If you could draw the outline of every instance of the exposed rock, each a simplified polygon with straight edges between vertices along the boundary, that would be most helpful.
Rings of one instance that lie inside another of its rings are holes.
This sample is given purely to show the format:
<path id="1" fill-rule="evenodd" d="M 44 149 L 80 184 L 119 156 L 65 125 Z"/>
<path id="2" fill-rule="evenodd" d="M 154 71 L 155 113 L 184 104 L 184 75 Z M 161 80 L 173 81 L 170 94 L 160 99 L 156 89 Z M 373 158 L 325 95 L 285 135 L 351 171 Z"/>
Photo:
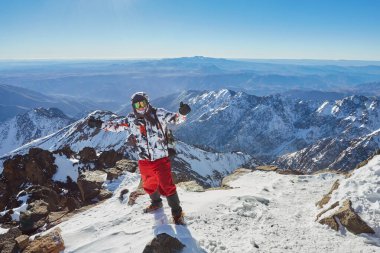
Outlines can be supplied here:
<path id="1" fill-rule="evenodd" d="M 320 208 L 321 208 L 330 201 L 332 192 L 336 190 L 339 186 L 339 180 L 336 180 L 333 185 L 329 192 L 325 195 L 324 195 L 322 199 L 315 204 Z"/>
<path id="2" fill-rule="evenodd" d="M 57 167 L 54 163 L 55 159 L 52 153 L 46 150 L 38 148 L 31 148 L 29 151 L 29 159 L 25 165 L 25 171 L 28 179 L 31 183 L 36 184 L 44 185 L 47 181 L 51 179 L 56 172 Z"/>
<path id="3" fill-rule="evenodd" d="M 48 204 L 48 210 L 51 211 L 55 211 L 59 210 L 59 195 L 52 189 L 48 187 L 37 185 L 28 188 L 26 191 L 29 195 L 28 202 L 29 203 L 33 202 L 37 200 L 42 200 Z"/>
<path id="4" fill-rule="evenodd" d="M 19 249 L 22 250 L 23 250 L 28 246 L 29 242 L 29 236 L 25 235 L 20 235 L 22 236 L 18 236 L 15 240 Z"/>
<path id="5" fill-rule="evenodd" d="M 0 243 L 0 247 L 1 253 L 18 253 L 18 249 L 17 244 L 13 239 L 12 241 L 8 241 L 2 242 Z"/>
<path id="6" fill-rule="evenodd" d="M 276 171 L 278 174 L 287 175 L 304 175 L 304 173 L 303 172 L 289 169 L 279 169 Z"/>
<path id="7" fill-rule="evenodd" d="M 51 212 L 48 216 L 48 222 L 50 223 L 59 224 L 61 219 L 69 212 L 65 211 L 61 211 L 59 212 Z"/>
<path id="8" fill-rule="evenodd" d="M 42 200 L 38 200 L 34 202 L 29 204 L 27 209 L 25 212 L 21 212 L 20 217 L 20 229 L 25 233 L 31 233 L 35 231 L 46 223 L 48 214 L 49 214 L 48 205 L 49 204 Z"/>
<path id="9" fill-rule="evenodd" d="M 122 171 L 116 168 L 111 168 L 107 170 L 107 180 L 113 180 L 118 178 L 122 173 Z"/>
<path id="10" fill-rule="evenodd" d="M 0 247 L 1 253 L 17 253 L 18 251 L 17 243 L 15 239 L 20 236 L 21 236 L 22 232 L 17 228 L 10 228 L 7 233 L 3 234 L 0 234 Z"/>
<path id="11" fill-rule="evenodd" d="M 240 177 L 251 172 L 252 172 L 252 170 L 244 168 L 238 168 L 231 174 L 223 178 L 221 186 L 224 187 L 230 187 L 229 183 L 232 181 L 234 181 Z"/>
<path id="12" fill-rule="evenodd" d="M 181 251 L 185 246 L 185 245 L 180 242 L 177 238 L 172 237 L 165 233 L 161 233 L 163 234 L 158 234 L 151 242 L 147 244 L 143 251 L 143 253 L 172 253 Z"/>
<path id="13" fill-rule="evenodd" d="M 186 182 L 181 182 L 176 185 L 182 188 L 187 191 L 192 192 L 203 192 L 205 191 L 204 188 L 195 181 L 190 181 Z"/>
<path id="14" fill-rule="evenodd" d="M 27 156 L 17 155 L 13 157 L 13 158 L 5 160 L 3 164 L 4 165 L 3 174 L 5 181 L 6 182 L 8 191 L 12 192 L 13 193 L 18 192 L 18 187 L 26 181 L 25 165 L 28 158 Z"/>
<path id="15" fill-rule="evenodd" d="M 335 217 L 333 216 L 329 216 L 324 218 L 319 221 L 320 224 L 326 225 L 333 229 L 337 231 L 339 230 L 339 225 L 335 219 Z"/>
<path id="16" fill-rule="evenodd" d="M 322 224 L 325 224 L 329 226 L 333 229 L 337 231 L 338 231 L 339 227 L 338 223 L 337 223 L 336 219 L 339 219 L 340 223 L 349 231 L 355 234 L 365 233 L 369 233 L 373 234 L 375 233 L 373 229 L 366 224 L 356 212 L 352 209 L 350 200 L 345 200 L 342 205 L 337 212 L 330 216 L 320 220 L 319 222 Z"/>
<path id="17" fill-rule="evenodd" d="M 256 170 L 267 171 L 277 171 L 278 169 L 278 167 L 271 165 L 264 165 L 262 166 L 258 166 L 255 168 Z"/>
<path id="18" fill-rule="evenodd" d="M 134 205 L 136 201 L 136 199 L 140 196 L 144 195 L 145 193 L 146 192 L 142 189 L 137 189 L 137 190 L 130 193 L 129 199 L 128 201 L 128 205 Z"/>
<path id="19" fill-rule="evenodd" d="M 75 152 L 71 150 L 70 146 L 66 146 L 53 152 L 55 154 L 64 155 L 68 158 L 70 158 L 75 155 Z"/>
<path id="20" fill-rule="evenodd" d="M 339 207 L 339 201 L 336 201 L 335 203 L 331 205 L 328 209 L 324 210 L 317 215 L 316 221 L 325 213 L 337 207 L 338 205 Z"/>
<path id="21" fill-rule="evenodd" d="M 346 200 L 343 204 L 343 206 L 339 209 L 335 215 L 340 221 L 342 225 L 346 227 L 348 231 L 349 231 L 355 234 L 366 233 L 371 233 L 371 234 L 375 233 L 373 229 L 366 224 L 361 218 L 352 208 L 351 204 L 352 204 L 350 200 Z"/>
<path id="22" fill-rule="evenodd" d="M 95 198 L 99 195 L 102 185 L 106 179 L 106 175 L 107 174 L 102 171 L 89 171 L 82 173 L 79 177 L 77 183 L 81 193 L 82 199 L 83 201 L 87 201 L 91 200 Z"/>
<path id="23" fill-rule="evenodd" d="M 123 196 L 129 193 L 129 191 L 126 187 L 125 189 L 121 190 L 119 197 L 119 200 L 122 201 L 123 201 L 125 196 Z"/>
<path id="24" fill-rule="evenodd" d="M 171 172 L 172 179 L 174 184 L 176 184 L 180 182 L 183 182 L 177 174 L 173 172 Z"/>
<path id="25" fill-rule="evenodd" d="M 120 161 L 123 157 L 123 155 L 122 154 L 117 152 L 114 150 L 110 150 L 108 151 L 104 151 L 99 157 L 96 163 L 97 164 L 97 168 L 110 168 L 115 166 L 117 161 Z"/>
<path id="26" fill-rule="evenodd" d="M 116 162 L 115 168 L 123 171 L 127 171 L 133 173 L 138 169 L 138 165 L 136 161 L 129 160 L 125 159 L 123 159 Z"/>
<path id="27" fill-rule="evenodd" d="M 37 148 L 31 148 L 28 155 L 17 155 L 9 159 L 4 162 L 4 169 L 3 173 L 7 188 L 10 193 L 15 193 L 19 191 L 19 187 L 23 184 L 29 183 L 36 184 L 44 185 L 51 180 L 52 176 L 56 173 L 56 166 L 54 163 L 54 157 L 51 152 Z"/>
<path id="28" fill-rule="evenodd" d="M 113 196 L 113 193 L 107 190 L 103 189 L 101 189 L 99 194 L 98 197 L 98 198 L 100 201 L 103 200 L 110 198 Z"/>
<path id="29" fill-rule="evenodd" d="M 64 250 L 65 248 L 63 239 L 60 233 L 62 231 L 58 228 L 48 234 L 38 238 L 32 241 L 23 252 L 24 253 L 58 253 Z"/>
<path id="30" fill-rule="evenodd" d="M 81 206 L 80 202 L 75 198 L 73 197 L 68 197 L 66 201 L 66 206 L 69 211 L 70 212 L 80 208 Z"/>
<path id="31" fill-rule="evenodd" d="M 8 200 L 9 198 L 9 194 L 7 190 L 7 184 L 6 186 L 5 182 L 0 181 L 0 211 L 4 210 L 7 205 Z"/>
<path id="32" fill-rule="evenodd" d="M 80 162 L 84 163 L 95 162 L 97 159 L 97 157 L 95 149 L 90 147 L 85 147 L 78 153 Z"/>
<path id="33" fill-rule="evenodd" d="M 4 223 L 11 222 L 12 220 L 12 219 L 11 215 L 13 211 L 11 210 L 13 209 L 11 209 L 2 216 L 0 216 L 0 223 Z"/>

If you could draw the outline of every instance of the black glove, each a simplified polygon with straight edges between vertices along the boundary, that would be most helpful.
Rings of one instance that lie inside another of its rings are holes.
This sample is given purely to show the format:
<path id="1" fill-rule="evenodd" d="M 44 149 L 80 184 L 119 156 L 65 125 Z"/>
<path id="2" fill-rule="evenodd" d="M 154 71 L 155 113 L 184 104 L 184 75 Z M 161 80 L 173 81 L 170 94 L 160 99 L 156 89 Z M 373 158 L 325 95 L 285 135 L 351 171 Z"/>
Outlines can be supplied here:
<path id="1" fill-rule="evenodd" d="M 101 127 L 103 122 L 102 120 L 96 119 L 92 116 L 90 116 L 87 122 L 88 126 L 92 128 L 99 128 Z"/>
<path id="2" fill-rule="evenodd" d="M 187 104 L 182 103 L 184 102 L 180 102 L 179 113 L 182 115 L 187 115 L 191 110 L 190 106 Z"/>

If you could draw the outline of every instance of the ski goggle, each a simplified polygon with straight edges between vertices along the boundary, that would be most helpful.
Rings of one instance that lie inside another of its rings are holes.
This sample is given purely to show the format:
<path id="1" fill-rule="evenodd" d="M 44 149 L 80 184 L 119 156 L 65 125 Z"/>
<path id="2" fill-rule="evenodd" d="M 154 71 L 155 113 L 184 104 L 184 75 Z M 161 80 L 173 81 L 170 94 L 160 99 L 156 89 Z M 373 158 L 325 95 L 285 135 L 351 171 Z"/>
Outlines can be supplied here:
<path id="1" fill-rule="evenodd" d="M 134 108 L 137 109 L 145 108 L 147 106 L 147 102 L 144 100 L 142 101 L 140 101 L 133 104 Z"/>

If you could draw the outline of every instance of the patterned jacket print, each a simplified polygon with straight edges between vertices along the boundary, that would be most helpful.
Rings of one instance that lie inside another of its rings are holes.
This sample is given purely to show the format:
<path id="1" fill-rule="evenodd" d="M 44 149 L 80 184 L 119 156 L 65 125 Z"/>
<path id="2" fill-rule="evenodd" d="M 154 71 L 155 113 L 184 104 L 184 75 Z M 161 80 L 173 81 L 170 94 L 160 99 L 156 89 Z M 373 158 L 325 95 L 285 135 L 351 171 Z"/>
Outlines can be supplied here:
<path id="1" fill-rule="evenodd" d="M 118 132 L 123 131 L 129 131 L 128 139 L 133 138 L 135 141 L 138 152 L 139 160 L 148 160 L 153 161 L 161 158 L 168 157 L 168 144 L 165 136 L 168 126 L 179 124 L 185 121 L 186 117 L 178 113 L 169 112 L 161 108 L 153 109 L 156 113 L 159 123 L 153 124 L 148 120 L 144 118 L 138 118 L 133 112 L 124 118 L 114 121 L 104 122 L 102 125 L 102 129 L 106 131 Z M 155 117 L 152 111 L 152 118 L 156 118 Z"/>

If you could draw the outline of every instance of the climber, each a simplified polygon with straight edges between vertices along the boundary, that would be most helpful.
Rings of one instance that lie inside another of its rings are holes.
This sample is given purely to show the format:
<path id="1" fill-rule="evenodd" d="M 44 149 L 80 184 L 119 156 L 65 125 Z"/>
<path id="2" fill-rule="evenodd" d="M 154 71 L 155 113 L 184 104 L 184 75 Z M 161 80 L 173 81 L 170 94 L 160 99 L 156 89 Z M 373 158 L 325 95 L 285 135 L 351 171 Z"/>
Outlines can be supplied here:
<path id="1" fill-rule="evenodd" d="M 145 213 L 151 213 L 163 207 L 161 196 L 165 196 L 170 207 L 174 223 L 178 225 L 185 225 L 184 217 L 177 192 L 171 174 L 171 163 L 169 159 L 168 140 L 168 125 L 174 124 L 179 124 L 185 121 L 187 115 L 191 110 L 189 105 L 180 102 L 179 113 L 169 112 L 161 108 L 154 108 L 150 103 L 147 94 L 143 92 L 138 92 L 132 95 L 131 101 L 133 109 L 133 113 L 129 114 L 128 116 L 117 121 L 104 122 L 93 117 L 88 118 L 88 125 L 91 127 L 99 127 L 106 131 L 110 131 L 117 132 L 126 130 L 130 132 L 128 139 L 132 138 L 137 147 L 139 159 L 138 163 L 145 192 L 150 196 L 151 202 L 149 206 L 143 209 Z"/>

